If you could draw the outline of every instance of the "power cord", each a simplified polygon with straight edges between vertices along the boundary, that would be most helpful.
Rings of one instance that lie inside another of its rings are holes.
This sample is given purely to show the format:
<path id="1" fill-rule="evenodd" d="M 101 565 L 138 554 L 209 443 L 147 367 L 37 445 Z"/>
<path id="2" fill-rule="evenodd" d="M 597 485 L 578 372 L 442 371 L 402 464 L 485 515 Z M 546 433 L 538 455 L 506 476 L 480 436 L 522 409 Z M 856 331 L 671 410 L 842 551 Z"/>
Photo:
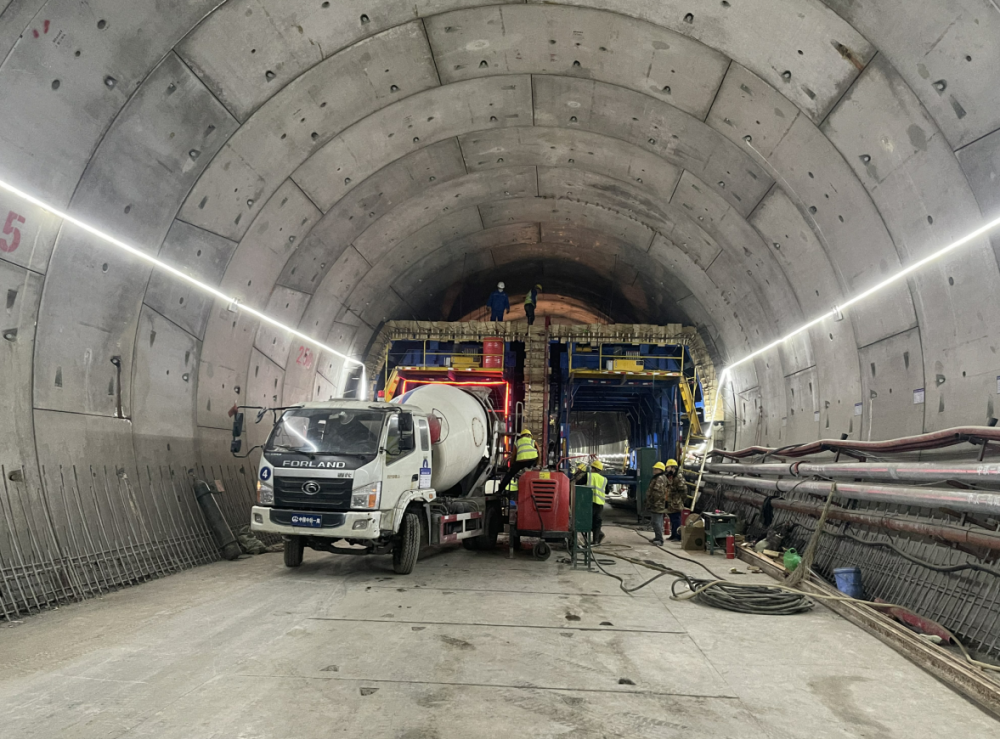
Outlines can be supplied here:
<path id="1" fill-rule="evenodd" d="M 896 604 L 868 602 L 849 597 L 814 593 L 808 595 L 795 588 L 779 584 L 766 585 L 739 583 L 720 579 L 708 580 L 693 578 L 686 574 L 650 560 L 642 560 L 606 551 L 598 551 L 604 555 L 632 563 L 659 572 L 651 578 L 632 588 L 626 586 L 623 578 L 606 571 L 593 555 L 594 551 L 587 542 L 593 560 L 602 573 L 618 581 L 621 590 L 630 595 L 666 575 L 674 575 L 675 579 L 671 586 L 671 598 L 675 600 L 690 600 L 712 607 L 743 613 L 758 615 L 793 615 L 811 610 L 815 605 L 812 598 L 826 601 L 860 603 L 878 609 L 897 609 L 915 615 L 908 607 Z M 920 617 L 934 624 L 954 642 L 969 663 L 984 670 L 1000 672 L 1000 665 L 994 665 L 974 659 L 966 647 L 952 632 L 941 625 L 928 619 Z M 684 582 L 689 590 L 678 593 L 676 588 L 680 582 Z M 708 568 L 694 560 L 678 555 L 673 555 L 683 560 Z"/>

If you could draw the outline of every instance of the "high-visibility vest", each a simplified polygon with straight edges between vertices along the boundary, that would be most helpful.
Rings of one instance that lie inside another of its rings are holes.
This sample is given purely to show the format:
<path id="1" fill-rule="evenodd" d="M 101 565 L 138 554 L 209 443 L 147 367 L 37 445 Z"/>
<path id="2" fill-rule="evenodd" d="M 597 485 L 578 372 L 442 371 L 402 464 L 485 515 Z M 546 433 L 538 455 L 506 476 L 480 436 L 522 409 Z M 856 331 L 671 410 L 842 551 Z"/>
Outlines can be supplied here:
<path id="1" fill-rule="evenodd" d="M 536 294 L 533 288 L 532 290 L 529 290 L 525 298 L 524 303 L 526 305 L 535 305 L 536 301 Z"/>
<path id="2" fill-rule="evenodd" d="M 605 492 L 608 481 L 606 477 L 594 472 L 590 472 L 587 477 L 587 485 L 592 491 L 592 502 L 597 505 L 605 505 Z"/>
<path id="3" fill-rule="evenodd" d="M 533 439 L 529 436 L 522 436 L 517 439 L 515 444 L 516 452 L 516 461 L 524 461 L 533 460 L 538 458 L 538 453 L 535 448 Z"/>

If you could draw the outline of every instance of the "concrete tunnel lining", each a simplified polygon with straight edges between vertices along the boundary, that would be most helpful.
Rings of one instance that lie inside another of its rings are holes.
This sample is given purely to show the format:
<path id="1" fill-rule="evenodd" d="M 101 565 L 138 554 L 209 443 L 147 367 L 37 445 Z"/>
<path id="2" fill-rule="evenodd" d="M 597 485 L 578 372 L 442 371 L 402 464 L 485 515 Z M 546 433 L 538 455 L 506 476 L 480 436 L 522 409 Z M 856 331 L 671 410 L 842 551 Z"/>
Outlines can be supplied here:
<path id="1" fill-rule="evenodd" d="M 832 23 L 839 36 L 852 41 L 847 46 L 858 50 L 854 58 L 862 63 L 864 70 L 836 67 L 842 76 L 821 102 L 805 104 L 800 87 L 791 97 L 791 102 L 775 89 L 777 80 L 769 78 L 770 86 L 746 69 L 739 62 L 747 64 L 750 69 L 761 71 L 761 63 L 752 59 L 752 50 L 743 49 L 738 41 L 729 39 L 732 48 L 720 43 L 713 51 L 709 29 L 700 28 L 696 22 L 694 29 L 675 23 L 668 28 L 653 23 L 652 10 L 642 7 L 636 14 L 640 19 L 595 9 L 574 9 L 569 7 L 489 7 L 468 9 L 432 16 L 433 19 L 423 24 L 427 30 L 425 32 L 414 23 L 357 30 L 360 35 L 352 41 L 326 47 L 340 49 L 320 62 L 317 58 L 312 64 L 301 68 L 301 74 L 286 80 L 287 84 L 257 86 L 260 90 L 267 90 L 269 98 L 258 98 L 249 104 L 234 103 L 226 82 L 236 82 L 247 69 L 233 67 L 217 73 L 209 58 L 227 45 L 218 43 L 220 30 L 212 31 L 213 24 L 221 29 L 225 16 L 233 14 L 235 6 L 232 2 L 221 7 L 226 10 L 217 14 L 210 14 L 197 30 L 178 46 L 180 56 L 167 55 L 164 63 L 157 66 L 156 71 L 135 88 L 138 89 L 103 138 L 79 188 L 72 207 L 76 210 L 102 219 L 102 224 L 115 231 L 116 228 L 128 230 L 128 235 L 140 242 L 154 244 L 166 235 L 164 230 L 170 219 L 170 206 L 163 208 L 163 217 L 146 211 L 137 214 L 142 217 L 139 231 L 132 225 L 137 220 L 121 214 L 113 215 L 114 208 L 102 207 L 100 202 L 89 200 L 96 197 L 122 201 L 122 191 L 131 190 L 142 193 L 147 184 L 154 178 L 159 194 L 165 193 L 172 185 L 123 165 L 141 159 L 140 152 L 148 153 L 149 149 L 143 149 L 142 134 L 130 128 L 155 115 L 167 117 L 181 115 L 190 122 L 187 125 L 191 135 L 207 126 L 214 126 L 214 143 L 207 151 L 200 150 L 199 157 L 181 167 L 188 175 L 172 187 L 182 188 L 191 180 L 190 174 L 205 170 L 197 182 L 205 181 L 211 174 L 213 167 L 222 167 L 229 161 L 224 152 L 240 152 L 239 140 L 252 141 L 256 137 L 267 136 L 269 127 L 277 126 L 282 119 L 278 112 L 283 102 L 295 100 L 298 90 L 325 83 L 311 83 L 329 70 L 341 70 L 341 77 L 351 78 L 350 70 L 356 68 L 359 55 L 375 53 L 374 59 L 389 54 L 388 58 L 415 56 L 421 63 L 399 67 L 401 76 L 396 76 L 389 66 L 392 77 L 406 86 L 413 84 L 414 90 L 406 89 L 398 102 L 392 98 L 400 94 L 375 90 L 375 97 L 368 103 L 361 104 L 358 96 L 367 94 L 361 87 L 351 94 L 359 101 L 357 104 L 350 103 L 351 97 L 343 98 L 344 90 L 333 90 L 348 103 L 342 107 L 349 118 L 334 119 L 347 121 L 353 116 L 356 120 L 315 151 L 304 164 L 296 167 L 296 173 L 290 173 L 292 181 L 277 187 L 270 185 L 269 190 L 253 190 L 253 194 L 265 195 L 268 191 L 281 192 L 279 203 L 284 203 L 282 210 L 288 207 L 289 198 L 302 204 L 286 211 L 288 221 L 281 220 L 281 215 L 262 218 L 258 230 L 276 217 L 279 218 L 278 230 L 295 232 L 287 235 L 296 239 L 298 244 L 312 244 L 323 238 L 319 232 L 313 237 L 308 228 L 320 215 L 295 188 L 295 182 L 307 186 L 307 190 L 329 212 L 328 222 L 336 223 L 337 198 L 335 192 L 355 190 L 357 183 L 364 182 L 369 191 L 381 191 L 378 175 L 388 171 L 393 159 L 367 165 L 371 175 L 353 179 L 353 183 L 340 187 L 336 178 L 329 177 L 330 164 L 322 164 L 334 158 L 347 161 L 342 158 L 350 151 L 364 152 L 367 157 L 385 148 L 377 146 L 378 131 L 391 126 L 392 113 L 398 108 L 412 116 L 423 108 L 425 112 L 447 103 L 451 85 L 457 85 L 454 95 L 481 94 L 484 85 L 510 86 L 503 84 L 504 74 L 530 74 L 535 76 L 528 78 L 532 96 L 539 99 L 528 103 L 533 121 L 544 125 L 528 128 L 496 129 L 486 136 L 499 136 L 504 148 L 511 150 L 512 158 L 525 166 L 532 166 L 532 155 L 523 153 L 523 141 L 518 141 L 519 146 L 510 140 L 513 138 L 511 131 L 517 131 L 518 140 L 525 135 L 538 140 L 531 143 L 536 150 L 547 137 L 551 139 L 562 134 L 548 130 L 544 124 L 555 121 L 553 104 L 558 106 L 559 95 L 586 96 L 588 90 L 600 89 L 603 95 L 610 95 L 611 107 L 597 108 L 593 93 L 584 99 L 592 102 L 582 104 L 582 109 L 574 109 L 586 116 L 579 132 L 589 144 L 603 139 L 594 139 L 594 136 L 612 135 L 619 141 L 623 138 L 639 149 L 633 155 L 637 164 L 645 156 L 655 167 L 669 167 L 680 163 L 675 153 L 672 158 L 669 148 L 662 155 L 667 157 L 663 165 L 655 163 L 664 160 L 649 157 L 650 153 L 660 154 L 659 151 L 650 151 L 649 137 L 643 139 L 639 133 L 624 135 L 614 116 L 608 118 L 609 113 L 617 108 L 650 111 L 651 105 L 668 117 L 648 119 L 669 121 L 670 125 L 685 128 L 680 122 L 692 113 L 702 117 L 707 115 L 708 124 L 733 141 L 732 145 L 746 151 L 745 162 L 762 162 L 753 165 L 758 176 L 766 182 L 779 175 L 782 182 L 765 194 L 762 202 L 754 203 L 756 195 L 748 198 L 749 204 L 742 207 L 745 215 L 750 216 L 751 223 L 724 212 L 709 218 L 714 223 L 716 220 L 738 225 L 735 231 L 729 230 L 729 241 L 719 238 L 718 229 L 713 233 L 720 245 L 734 251 L 733 261 L 705 260 L 704 270 L 714 263 L 715 275 L 709 274 L 707 281 L 702 278 L 700 287 L 688 288 L 694 298 L 687 299 L 706 301 L 706 288 L 712 291 L 722 290 L 723 300 L 708 312 L 711 322 L 705 320 L 705 307 L 692 307 L 691 314 L 701 317 L 702 330 L 712 334 L 714 344 L 720 347 L 721 357 L 738 355 L 739 351 L 727 350 L 724 347 L 739 347 L 740 352 L 760 343 L 771 334 L 767 332 L 772 321 L 764 316 L 771 316 L 790 325 L 806 312 L 799 307 L 806 303 L 806 295 L 812 297 L 812 286 L 803 282 L 803 273 L 815 273 L 813 269 L 798 270 L 795 281 L 790 280 L 781 293 L 775 289 L 766 275 L 759 288 L 759 269 L 764 268 L 774 276 L 791 273 L 796 264 L 813 262 L 814 256 L 808 262 L 798 262 L 772 245 L 781 243 L 776 240 L 781 224 L 768 224 L 765 218 L 778 216 L 787 232 L 790 225 L 797 227 L 797 234 L 816 234 L 820 246 L 815 250 L 815 258 L 821 249 L 827 259 L 833 262 L 835 274 L 845 294 L 862 286 L 898 263 L 895 244 L 925 240 L 929 245 L 932 238 L 939 238 L 942 233 L 938 228 L 933 234 L 926 234 L 929 229 L 921 227 L 916 234 L 902 230 L 905 222 L 913 222 L 913 217 L 905 212 L 891 213 L 891 219 L 884 216 L 871 198 L 886 191 L 884 182 L 868 182 L 864 179 L 866 173 L 858 157 L 839 153 L 850 145 L 858 144 L 848 139 L 862 132 L 865 120 L 849 121 L 846 112 L 871 110 L 871 100 L 864 105 L 854 102 L 856 96 L 871 88 L 872 92 L 866 94 L 884 97 L 886 85 L 894 93 L 889 99 L 901 99 L 902 107 L 889 118 L 901 122 L 893 134 L 894 137 L 910 136 L 913 123 L 903 126 L 907 119 L 918 119 L 921 130 L 932 132 L 924 137 L 931 145 L 932 154 L 916 151 L 898 166 L 917 168 L 914 171 L 924 181 L 929 179 L 920 172 L 933 170 L 938 178 L 943 167 L 949 181 L 965 181 L 956 159 L 936 143 L 945 139 L 934 134 L 938 130 L 927 112 L 916 102 L 917 99 L 897 75 L 885 57 L 874 55 L 861 36 L 846 32 L 842 21 L 828 11 L 810 10 L 819 20 L 817 28 L 828 28 Z M 573 23 L 590 28 L 596 25 L 607 38 L 625 39 L 629 44 L 649 43 L 654 49 L 665 54 L 664 61 L 679 64 L 681 61 L 689 65 L 678 76 L 678 83 L 671 85 L 670 95 L 661 88 L 657 91 L 642 81 L 634 59 L 622 54 L 620 64 L 611 51 L 601 52 L 598 45 L 607 47 L 596 36 L 594 42 L 574 48 L 573 58 L 581 64 L 564 64 L 561 68 L 547 58 L 551 39 L 543 38 L 546 34 L 535 30 L 544 17 L 550 28 L 563 26 L 563 18 L 573 18 Z M 261 251 L 250 242 L 235 248 L 237 255 L 249 248 L 244 258 L 238 259 L 234 255 L 222 283 L 237 291 L 244 286 L 234 278 L 242 268 L 248 283 L 241 296 L 263 307 L 268 303 L 262 298 L 268 284 L 273 284 L 271 275 L 275 269 L 285 270 L 284 285 L 293 279 L 287 274 L 296 267 L 290 267 L 298 257 L 295 242 L 290 242 L 287 252 L 284 245 L 276 246 L 268 241 L 269 250 Z M 853 341 L 847 340 L 857 346 L 867 346 L 918 326 L 927 325 L 948 313 L 932 311 L 919 322 L 914 314 L 899 311 L 911 301 L 901 296 L 887 296 L 884 305 L 874 306 L 871 311 L 861 311 L 852 316 L 856 337 Z M 365 312 L 353 306 L 343 306 L 352 291 L 358 290 L 358 297 L 372 292 L 356 282 L 354 288 L 348 285 L 330 292 L 330 299 L 335 301 L 326 310 L 316 301 L 305 311 L 312 317 L 311 325 L 303 325 L 320 333 L 336 326 L 358 323 L 355 315 Z M 71 385 L 70 392 L 61 393 L 64 398 L 79 389 L 79 397 L 90 398 L 84 405 L 53 401 L 52 383 L 39 375 L 35 378 L 38 393 L 35 405 L 40 408 L 64 409 L 78 412 L 108 413 L 106 394 L 102 382 L 84 392 L 82 387 Z M 238 213 L 243 224 L 236 232 L 218 222 L 200 221 L 197 215 L 190 215 L 204 196 L 198 197 L 208 185 L 194 184 L 191 194 L 186 197 L 188 205 L 179 209 L 181 217 L 202 226 L 210 226 L 223 238 L 239 236 L 241 242 L 250 234 L 251 215 L 274 199 L 258 196 L 249 213 Z M 743 302 L 748 300 L 747 280 L 741 278 L 744 271 L 739 265 L 739 250 L 747 243 L 765 244 L 750 283 L 762 308 L 756 314 L 742 312 L 735 325 L 725 301 Z M 832 174 L 836 181 L 826 183 L 837 191 L 833 198 L 848 197 L 851 202 L 842 201 L 842 205 L 833 205 L 840 218 L 845 211 L 853 214 L 845 225 L 844 236 L 837 238 L 837 228 L 823 219 L 834 217 L 827 214 L 827 208 L 822 208 L 821 212 L 810 213 L 806 202 L 818 202 L 820 198 L 830 200 L 830 187 L 822 195 L 813 182 L 817 181 L 813 169 L 822 170 L 829 178 Z M 816 368 L 810 371 L 822 373 L 824 364 L 815 358 L 811 349 L 823 345 L 819 335 L 801 346 L 785 351 L 779 361 L 786 376 Z M 461 128 L 446 127 L 439 133 L 426 129 L 420 131 L 419 140 L 415 145 L 410 139 L 404 140 L 401 133 L 397 139 L 406 148 L 412 149 L 428 142 L 445 149 L 456 135 L 462 153 L 469 142 L 482 137 L 482 133 L 464 133 Z M 219 341 L 226 343 L 226 339 L 214 339 L 214 333 L 206 332 L 202 346 L 204 357 L 217 356 L 216 362 L 224 368 L 236 363 L 234 378 L 244 372 L 238 368 L 249 362 L 246 338 L 240 344 L 245 348 L 236 350 L 238 344 L 231 345 L 235 361 L 221 361 L 220 349 L 209 348 Z M 200 327 L 205 322 L 204 305 L 199 305 L 197 298 L 187 297 L 184 302 L 191 306 L 190 315 L 182 317 L 176 316 L 182 307 L 178 303 L 183 296 L 177 295 L 178 305 L 172 310 L 176 322 L 190 332 L 193 329 L 195 338 L 202 338 Z M 957 225 L 966 222 L 978 209 L 966 184 L 963 188 L 948 187 L 949 204 L 962 205 L 954 219 Z M 75 279 L 81 265 L 67 265 L 68 269 L 61 270 L 60 260 L 55 260 L 49 277 L 52 279 L 50 290 L 65 294 L 71 274 Z M 464 50 L 473 36 L 486 40 L 490 56 L 486 68 L 466 63 L 478 52 L 476 50 Z M 843 392 L 837 394 L 842 406 L 847 394 L 860 395 L 857 381 L 845 383 L 816 377 L 818 387 L 832 387 Z M 356 334 L 352 351 L 361 352 L 366 338 L 379 322 L 370 313 Z M 122 291 L 132 288 L 142 280 L 133 270 L 126 268 L 116 289 L 106 290 L 112 294 L 124 295 Z M 776 126 L 772 132 L 758 130 L 759 124 L 750 123 L 747 114 L 753 116 L 756 112 L 761 118 L 756 119 L 765 122 L 765 118 L 759 111 L 771 103 L 773 111 L 781 114 L 767 116 L 768 125 Z M 878 233 L 884 234 L 881 240 L 884 255 L 880 256 L 870 277 L 862 277 L 865 272 L 858 272 L 858 265 L 871 264 L 878 251 L 872 253 L 872 247 L 878 243 Z M 56 324 L 66 319 L 56 305 L 47 311 L 43 308 L 41 332 L 47 323 Z M 446 75 L 442 75 L 443 86 L 420 70 L 422 64 L 450 68 Z M 988 253 L 980 250 L 987 261 L 976 263 L 969 272 L 975 272 L 979 280 L 991 275 Z M 531 49 L 545 49 L 545 54 L 535 51 L 519 59 L 509 51 L 527 38 Z M 720 148 L 715 141 L 705 144 L 706 152 L 694 154 L 694 161 L 711 161 Z M 257 254 L 263 254 L 272 266 L 259 275 L 255 286 L 253 273 Z M 951 350 L 961 358 L 963 364 L 972 364 L 972 358 L 961 355 L 974 353 L 968 342 L 959 344 Z M 109 312 L 116 315 L 131 314 L 135 316 L 134 309 L 121 306 L 105 312 L 98 309 L 98 315 L 104 313 L 104 319 L 89 323 L 106 324 Z M 866 258 L 860 260 L 857 248 L 845 260 L 838 256 L 844 247 L 865 243 Z M 44 341 L 40 346 L 37 366 L 60 366 L 55 357 L 47 357 Z M 83 344 L 95 344 L 101 348 L 96 354 L 111 355 L 111 345 L 104 345 L 98 336 L 87 336 Z M 780 399 L 789 394 L 782 384 L 771 381 L 767 395 Z M 164 298 L 156 296 L 164 289 L 159 284 L 147 301 L 165 312 Z M 189 112 L 215 108 L 215 117 L 211 122 L 188 115 Z M 771 412 L 772 422 L 788 417 L 784 401 Z M 842 371 L 850 366 L 854 348 L 846 349 L 847 359 L 837 371 L 828 374 L 839 377 Z M 670 46 L 672 40 L 684 50 L 684 54 L 670 56 L 669 49 L 658 49 L 657 46 Z M 127 358 L 129 341 L 123 337 L 112 342 Z M 403 311 L 413 310 L 405 307 L 410 296 L 393 297 L 393 304 Z M 109 176 L 109 172 L 125 172 L 140 179 L 134 182 Z M 954 229 L 940 222 L 953 208 L 941 210 L 936 223 L 947 228 L 943 235 L 955 232 Z M 157 96 L 153 91 L 164 86 L 158 81 L 170 79 L 165 89 L 171 89 L 171 96 Z M 552 72 L 586 76 L 592 80 L 551 77 Z M 727 65 L 708 62 L 708 60 L 721 60 L 720 52 L 737 60 Z M 946 322 L 941 331 L 934 331 L 937 336 L 946 336 L 956 321 Z M 770 208 L 772 202 L 791 198 L 791 206 Z M 346 27 L 335 23 L 326 28 L 330 33 L 343 33 Z M 741 386 L 749 391 L 758 384 L 752 375 Z M 325 180 L 334 188 L 329 195 L 319 196 Z M 703 206 L 700 202 L 683 201 L 680 207 L 691 209 Z M 281 364 L 287 357 L 282 352 L 271 353 L 271 359 Z M 198 76 L 209 81 L 210 101 L 201 88 L 202 82 Z M 250 147 L 249 153 L 266 155 L 268 147 Z M 695 84 L 698 72 L 708 76 L 709 84 Z M 740 204 L 732 199 L 734 191 L 731 185 L 727 191 L 720 191 L 729 198 L 730 205 Z M 831 289 L 829 278 L 816 281 L 817 290 L 821 281 L 824 292 Z M 796 79 L 813 73 L 809 69 L 793 70 Z M 119 192 L 106 190 L 106 182 L 122 184 Z M 689 133 L 683 143 L 686 145 L 698 140 L 699 134 Z M 578 143 L 571 139 L 550 145 L 574 147 Z M 879 226 L 884 221 L 890 229 L 897 229 L 896 238 Z M 429 94 L 439 101 L 429 105 L 420 101 Z M 897 165 L 882 165 L 881 173 L 890 174 Z M 496 17 L 502 14 L 505 28 L 497 30 Z M 825 136 L 815 127 L 816 122 L 823 122 L 824 131 L 833 137 Z M 232 117 L 215 100 L 226 103 L 233 111 Z M 66 371 L 67 382 L 83 368 L 77 365 L 77 372 Z M 258 22 L 244 15 L 240 22 L 252 25 Z M 931 278 L 927 290 L 942 282 L 939 278 Z M 586 160 L 573 165 L 582 170 L 589 169 Z M 124 298 L 124 303 L 137 304 L 136 296 Z M 941 339 L 941 349 L 948 352 L 948 339 Z M 86 350 L 80 347 L 67 353 L 79 355 Z M 814 405 L 819 407 L 823 391 L 817 394 Z M 364 269 L 360 263 L 352 269 L 358 275 Z M 238 121 L 244 121 L 237 134 L 225 138 L 235 132 Z M 77 248 L 66 248 L 67 255 L 80 252 Z M 850 87 L 850 93 L 838 101 L 836 98 Z M 199 42 L 208 53 L 199 57 Z M 768 372 L 769 366 L 758 366 L 759 373 Z M 672 268 L 684 274 L 675 259 Z M 531 44 L 530 41 L 536 34 L 541 44 Z M 823 88 L 823 84 L 808 88 L 814 92 Z M 718 182 L 707 182 L 709 188 L 718 188 Z M 925 202 L 929 194 L 920 193 L 920 201 Z M 314 142 L 308 144 L 303 149 L 301 144 L 295 145 L 305 152 Z M 428 147 L 417 147 L 417 152 L 428 152 Z M 835 302 L 836 295 L 831 295 L 826 305 Z M 752 143 L 743 140 L 743 136 L 752 135 Z M 815 162 L 801 158 L 807 152 Z M 704 206 L 718 210 L 717 204 L 710 203 Z M 685 169 L 684 177 L 692 177 L 690 169 Z M 265 282 L 263 292 L 258 287 L 262 278 Z M 875 57 L 874 66 L 863 64 Z M 169 112 L 172 103 L 178 110 L 172 114 Z M 914 181 L 914 173 L 907 174 L 908 181 Z M 292 228 L 293 219 L 299 221 L 298 228 Z M 221 249 L 233 248 L 219 241 Z M 333 128 L 344 127 L 334 121 L 331 125 Z M 343 248 L 344 244 L 335 242 L 334 248 Z M 72 159 L 60 160 L 63 167 Z M 326 321 L 319 320 L 320 314 L 328 316 Z M 560 197 L 558 193 L 545 193 L 544 195 Z M 466 156 L 465 168 L 473 157 Z M 286 19 L 293 13 L 286 7 Z M 902 207 L 904 211 L 917 210 L 917 208 Z M 854 173 L 844 166 L 853 164 Z M 813 63 L 810 55 L 803 63 Z M 88 185 L 86 178 L 100 187 Z M 119 30 L 117 24 L 112 25 L 111 31 Z M 379 99 L 388 104 L 380 108 Z M 223 152 L 212 159 L 214 151 Z M 417 91 L 427 84 L 426 92 Z M 742 134 L 741 130 L 752 131 L 752 134 Z M 62 286 L 57 282 L 64 273 Z M 768 250 L 766 244 L 770 239 L 772 247 Z M 337 263 L 328 261 L 328 269 Z M 827 112 L 834 112 L 823 122 Z M 176 223 L 174 230 L 181 228 L 181 223 Z M 929 337 L 922 336 L 924 342 L 932 340 Z M 747 209 L 756 206 L 752 215 Z M 520 124 L 527 116 L 516 119 Z M 700 71 L 702 68 L 709 68 L 712 72 Z M 151 199 L 162 203 L 162 197 Z M 964 296 L 974 291 L 961 291 Z M 831 352 L 823 352 L 829 360 Z M 378 17 L 378 14 L 369 13 L 369 17 Z M 655 190 L 662 197 L 663 189 Z M 348 265 L 342 262 L 337 270 Z M 207 268 L 206 274 L 216 276 Z M 79 312 L 79 306 L 73 308 L 74 313 Z M 980 343 L 986 339 L 981 332 Z M 290 261 L 287 253 L 295 254 Z M 733 327 L 720 331 L 721 326 Z M 182 58 L 191 68 L 185 68 Z M 206 160 L 211 158 L 211 164 L 205 165 Z M 208 213 L 218 212 L 210 207 Z M 767 237 L 755 239 L 756 234 Z M 440 144 L 433 144 L 440 136 Z M 397 160 L 402 149 L 396 151 Z M 43 299 L 43 307 L 50 302 Z M 134 317 L 131 325 L 138 325 Z M 264 171 L 258 166 L 253 171 Z M 378 218 L 381 222 L 388 213 Z M 405 207 L 405 201 L 396 207 Z M 696 268 L 688 266 L 689 273 Z M 382 40 L 389 46 L 379 45 Z M 670 105 L 673 101 L 681 108 Z M 223 350 L 228 357 L 230 350 Z M 684 86 L 690 82 L 690 90 Z M 686 111 L 684 114 L 670 111 Z M 52 373 L 46 369 L 45 376 Z M 761 161 L 762 155 L 769 158 Z M 972 339 L 972 346 L 975 346 L 975 338 Z M 383 47 L 392 51 L 381 51 Z M 232 17 L 226 23 L 234 22 Z M 387 316 L 379 315 L 378 320 Z M 838 121 L 848 121 L 838 125 Z M 986 294 L 994 294 L 991 289 Z M 344 329 L 336 329 L 342 334 Z M 84 310 L 93 312 L 94 308 Z"/>
<path id="2" fill-rule="evenodd" d="M 696 327 L 717 367 L 746 355 L 1000 213 L 1000 98 L 991 71 L 1000 68 L 1000 11 L 986 0 L 915 3 L 898 0 L 764 0 L 693 4 L 669 0 L 566 0 L 501 4 L 482 0 L 343 0 L 191 0 L 165 13 L 155 0 L 84 5 L 66 0 L 0 1 L 0 94 L 7 110 L 0 136 L 0 176 L 359 360 L 388 319 L 467 319 L 499 278 L 507 281 L 515 301 L 539 279 L 558 315 L 625 323 L 680 323 Z M 0 406 L 11 432 L 0 436 L 0 467 L 22 475 L 7 510 L 18 536 L 46 525 L 35 506 L 52 505 L 50 526 L 61 541 L 87 546 L 81 521 L 122 522 L 126 510 L 164 537 L 192 527 L 193 513 L 177 497 L 190 467 L 233 488 L 241 483 L 227 447 L 233 403 L 293 403 L 342 393 L 344 361 L 226 307 L 4 193 L 0 207 L 22 216 L 19 248 L 0 253 L 0 295 L 8 296 L 3 325 Z M 725 396 L 725 446 L 776 446 L 840 435 L 873 440 L 986 422 L 1000 394 L 1000 237 L 982 238 L 850 311 L 739 367 Z M 88 491 L 78 509 L 60 502 L 67 484 Z"/>

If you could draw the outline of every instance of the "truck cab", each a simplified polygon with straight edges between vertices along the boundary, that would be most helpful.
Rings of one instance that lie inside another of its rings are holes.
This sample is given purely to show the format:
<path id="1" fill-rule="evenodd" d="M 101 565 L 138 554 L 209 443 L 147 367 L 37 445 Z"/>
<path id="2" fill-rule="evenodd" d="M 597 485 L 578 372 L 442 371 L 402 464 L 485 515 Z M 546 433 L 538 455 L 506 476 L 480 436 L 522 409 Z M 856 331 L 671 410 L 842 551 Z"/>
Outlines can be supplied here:
<path id="1" fill-rule="evenodd" d="M 442 491 L 435 490 L 435 465 L 447 466 L 443 444 L 449 421 L 438 410 L 427 410 L 412 404 L 339 400 L 304 404 L 283 410 L 263 447 L 257 475 L 257 504 L 251 510 L 251 530 L 283 536 L 286 566 L 301 565 L 304 548 L 337 553 L 364 554 L 393 554 L 394 569 L 403 575 L 411 571 L 422 545 L 454 542 L 484 536 L 488 504 L 481 481 L 470 490 L 468 483 Z M 477 469 L 484 481 L 492 472 L 492 457 L 465 460 L 465 466 L 473 469 L 465 477 L 466 481 Z M 498 512 L 490 520 L 492 531 L 498 530 Z"/>

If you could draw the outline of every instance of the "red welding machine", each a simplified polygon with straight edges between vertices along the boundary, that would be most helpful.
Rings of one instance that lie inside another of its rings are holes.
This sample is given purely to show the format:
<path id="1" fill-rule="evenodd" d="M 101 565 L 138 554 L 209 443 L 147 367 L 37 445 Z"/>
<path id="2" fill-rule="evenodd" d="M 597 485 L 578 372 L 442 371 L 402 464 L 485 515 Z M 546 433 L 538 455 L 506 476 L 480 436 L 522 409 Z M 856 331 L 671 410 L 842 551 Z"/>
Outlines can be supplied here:
<path id="1" fill-rule="evenodd" d="M 518 482 L 517 519 L 517 529 L 521 532 L 528 532 L 565 533 L 570 531 L 570 479 L 562 472 L 532 471 L 523 473 Z"/>

